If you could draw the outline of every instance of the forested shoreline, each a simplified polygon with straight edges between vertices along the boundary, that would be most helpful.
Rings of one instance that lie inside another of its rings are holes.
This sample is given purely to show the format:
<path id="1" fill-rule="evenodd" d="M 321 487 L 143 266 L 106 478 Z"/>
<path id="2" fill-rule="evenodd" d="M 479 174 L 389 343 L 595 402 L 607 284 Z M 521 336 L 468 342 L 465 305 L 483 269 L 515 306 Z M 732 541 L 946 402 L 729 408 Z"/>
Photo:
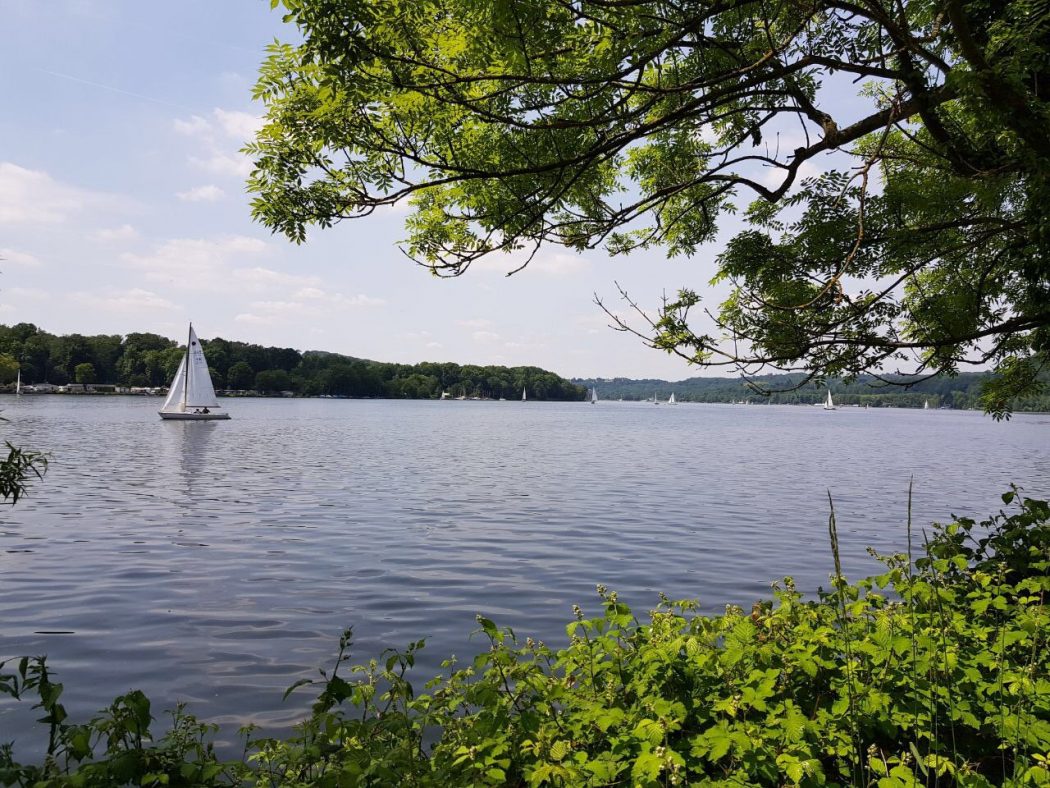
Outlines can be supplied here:
<path id="1" fill-rule="evenodd" d="M 753 382 L 759 391 L 740 378 L 699 377 L 673 382 L 655 379 L 570 379 L 577 385 L 597 389 L 599 398 L 633 400 L 657 399 L 666 401 L 672 392 L 678 402 L 815 405 L 822 402 L 830 389 L 837 406 L 922 408 L 928 404 L 928 408 L 985 409 L 981 398 L 990 374 L 973 372 L 950 377 L 942 375 L 926 379 L 888 376 L 885 383 L 872 376 L 862 376 L 852 383 L 836 380 L 803 383 L 805 375 L 772 375 L 755 378 Z M 1050 390 L 1044 385 L 1043 391 L 1013 400 L 1012 410 L 1018 412 L 1050 412 Z"/>
<path id="2" fill-rule="evenodd" d="M 216 389 L 246 394 L 431 399 L 447 397 L 520 399 L 523 388 L 532 400 L 582 401 L 591 387 L 598 389 L 599 399 L 666 400 L 672 392 L 679 402 L 811 405 L 823 401 L 829 387 L 838 406 L 893 407 L 983 409 L 981 398 L 987 373 L 962 373 L 954 377 L 941 376 L 917 381 L 900 376 L 889 378 L 893 386 L 866 375 L 853 382 L 803 383 L 803 375 L 768 375 L 752 381 L 765 392 L 761 393 L 740 378 L 697 377 L 678 381 L 618 378 L 564 378 L 538 367 L 483 366 L 448 362 L 387 363 L 318 350 L 301 351 L 216 338 L 201 339 Z M 113 335 L 51 334 L 28 322 L 12 326 L 0 325 L 0 386 L 11 386 L 20 370 L 23 384 L 79 384 L 162 389 L 171 382 L 185 348 L 174 340 L 152 333 Z M 1013 404 L 1013 411 L 1050 411 L 1050 393 L 1041 393 L 1019 398 Z"/>
<path id="3" fill-rule="evenodd" d="M 396 398 L 440 398 L 444 393 L 451 397 L 520 398 L 524 388 L 532 400 L 582 400 L 586 390 L 549 371 L 529 366 L 513 367 L 427 362 L 412 365 L 380 362 L 321 351 L 304 351 L 213 338 L 201 340 L 215 387 L 220 390 L 291 395 Z M 0 386 L 13 383 L 20 369 L 23 384 L 102 384 L 125 387 L 164 388 L 171 382 L 186 347 L 166 337 L 150 333 L 130 333 L 126 335 L 53 335 L 28 322 L 12 326 L 0 325 Z"/>

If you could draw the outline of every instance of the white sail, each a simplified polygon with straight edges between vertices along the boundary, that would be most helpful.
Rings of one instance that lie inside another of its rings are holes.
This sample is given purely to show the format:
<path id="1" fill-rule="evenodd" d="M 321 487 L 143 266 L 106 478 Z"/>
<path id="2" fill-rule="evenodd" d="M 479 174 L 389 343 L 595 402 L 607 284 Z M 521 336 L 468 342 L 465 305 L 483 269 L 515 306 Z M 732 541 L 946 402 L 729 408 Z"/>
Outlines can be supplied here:
<path id="1" fill-rule="evenodd" d="M 828 392 L 826 401 L 823 407 L 826 410 L 832 410 L 836 409 L 836 408 L 833 402 L 832 397 L 830 390 Z"/>
<path id="2" fill-rule="evenodd" d="M 672 392 L 670 395 L 668 402 L 670 404 L 677 404 L 676 402 L 674 393 Z"/>
<path id="3" fill-rule="evenodd" d="M 598 399 L 596 388 L 592 388 L 591 393 L 591 404 L 593 404 L 597 403 Z"/>
<path id="4" fill-rule="evenodd" d="M 22 393 L 21 377 L 20 368 L 17 373 L 16 388 L 16 395 L 20 396 Z"/>
<path id="5" fill-rule="evenodd" d="M 526 388 L 523 387 L 522 397 L 522 401 L 526 401 L 527 399 L 526 392 Z"/>
<path id="6" fill-rule="evenodd" d="M 928 409 L 929 407 L 929 403 L 928 399 L 924 401 L 924 409 Z"/>
<path id="7" fill-rule="evenodd" d="M 216 407 L 218 403 L 202 348 L 191 325 L 189 331 L 189 336 L 185 407 Z"/>
<path id="8" fill-rule="evenodd" d="M 162 412 L 183 412 L 185 408 L 186 374 L 186 362 L 187 356 L 184 354 L 174 378 L 171 384 L 167 398 L 162 408 Z"/>

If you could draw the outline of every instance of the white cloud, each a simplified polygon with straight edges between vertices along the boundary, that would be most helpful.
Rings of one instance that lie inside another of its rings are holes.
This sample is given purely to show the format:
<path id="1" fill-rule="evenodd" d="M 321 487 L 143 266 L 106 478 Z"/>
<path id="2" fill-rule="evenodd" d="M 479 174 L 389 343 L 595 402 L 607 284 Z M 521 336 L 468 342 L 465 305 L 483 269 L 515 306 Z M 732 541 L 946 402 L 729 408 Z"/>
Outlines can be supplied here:
<path id="1" fill-rule="evenodd" d="M 174 123 L 175 132 L 188 136 L 202 136 L 208 134 L 211 130 L 211 125 L 205 118 L 195 115 L 188 120 L 176 119 Z"/>
<path id="2" fill-rule="evenodd" d="M 351 296 L 345 296 L 341 294 L 335 294 L 332 301 L 337 305 L 354 307 L 361 306 L 383 306 L 388 303 L 385 299 L 359 294 Z"/>
<path id="3" fill-rule="evenodd" d="M 214 175 L 244 178 L 251 172 L 253 161 L 238 151 L 262 127 L 263 118 L 249 113 L 215 108 L 209 118 L 194 114 L 188 119 L 175 119 L 174 128 L 177 133 L 200 141 L 204 150 L 201 154 L 188 156 L 191 164 Z"/>
<path id="4" fill-rule="evenodd" d="M 611 319 L 604 312 L 596 311 L 593 313 L 579 316 L 572 322 L 590 335 L 599 335 L 605 333 L 610 329 Z"/>
<path id="5" fill-rule="evenodd" d="M 213 202 L 218 200 L 225 196 L 225 192 L 217 186 L 210 184 L 189 189 L 186 191 L 175 193 L 179 200 L 189 202 Z"/>
<path id="6" fill-rule="evenodd" d="M 265 243 L 257 239 L 243 236 L 232 236 L 217 240 L 201 239 L 172 239 L 156 247 L 152 253 L 144 255 L 125 253 L 121 258 L 127 265 L 152 281 L 162 281 L 169 285 L 187 289 L 210 289 L 216 287 L 229 287 L 240 270 L 261 271 L 266 269 L 242 269 L 230 270 L 230 259 L 244 255 L 253 255 L 263 252 L 267 247 Z M 246 283 L 244 278 L 240 276 L 239 281 Z"/>
<path id="7" fill-rule="evenodd" d="M 207 172 L 217 175 L 233 176 L 242 178 L 248 176 L 252 169 L 252 160 L 242 154 L 229 154 L 216 152 L 205 158 L 190 156 L 189 161 L 195 166 Z"/>
<path id="8" fill-rule="evenodd" d="M 251 268 L 238 268 L 231 271 L 231 275 L 234 280 L 251 288 L 258 289 L 270 287 L 284 289 L 295 287 L 313 287 L 321 282 L 317 276 L 301 276 L 288 274 L 270 269 L 256 266 Z M 246 248 L 244 251 L 253 251 Z"/>
<path id="9" fill-rule="evenodd" d="M 499 334 L 489 331 L 476 331 L 471 334 L 475 341 L 479 341 L 486 342 L 498 340 L 500 338 Z"/>
<path id="10" fill-rule="evenodd" d="M 430 349 L 436 349 L 444 347 L 441 343 L 434 341 L 428 343 L 424 346 Z"/>
<path id="11" fill-rule="evenodd" d="M 495 255 L 481 260 L 476 264 L 481 271 L 506 275 L 516 271 L 515 276 L 541 275 L 560 278 L 584 272 L 591 268 L 591 260 L 573 252 L 556 247 L 544 247 L 525 266 L 529 253 L 522 251 L 506 254 Z"/>
<path id="12" fill-rule="evenodd" d="M 155 312 L 163 310 L 172 310 L 177 308 L 175 304 L 151 291 L 139 288 L 123 290 L 112 288 L 108 288 L 98 292 L 82 292 L 69 294 L 69 298 L 75 302 L 93 309 L 110 312 Z"/>
<path id="13" fill-rule="evenodd" d="M 192 115 L 188 120 L 176 119 L 173 124 L 176 132 L 186 136 L 203 138 L 214 145 L 221 136 L 242 144 L 254 135 L 264 124 L 264 119 L 260 116 L 238 111 L 214 108 L 209 119 L 198 115 Z"/>
<path id="14" fill-rule="evenodd" d="M 51 294 L 39 288 L 31 288 L 13 287 L 2 290 L 6 300 L 12 300 L 20 302 L 30 300 L 37 301 L 51 298 Z"/>
<path id="15" fill-rule="evenodd" d="M 228 111 L 217 108 L 212 112 L 218 125 L 227 136 L 243 142 L 253 137 L 262 126 L 264 122 L 263 118 L 259 116 L 237 111 Z"/>
<path id="16" fill-rule="evenodd" d="M 227 236 L 223 242 L 224 246 L 231 251 L 241 253 L 257 253 L 262 252 L 267 249 L 267 244 L 262 240 L 243 235 Z"/>
<path id="17" fill-rule="evenodd" d="M 40 265 L 40 260 L 33 255 L 8 248 L 0 248 L 0 268 L 6 264 L 12 264 L 24 266 L 35 267 Z"/>
<path id="18" fill-rule="evenodd" d="M 273 314 L 282 314 L 295 313 L 303 311 L 305 305 L 300 302 L 276 301 L 256 301 L 249 305 L 254 311 L 263 312 L 267 312 Z"/>
<path id="19" fill-rule="evenodd" d="M 258 325 L 268 325 L 287 322 L 294 317 L 301 315 L 307 311 L 307 306 L 300 302 L 276 300 L 250 302 L 248 306 L 251 311 L 239 314 L 234 318 L 236 322 Z"/>
<path id="20" fill-rule="evenodd" d="M 534 350 L 546 348 L 545 344 L 534 342 L 503 342 L 503 347 L 509 350 Z"/>
<path id="21" fill-rule="evenodd" d="M 138 233 L 132 225 L 128 224 L 124 224 L 116 228 L 107 228 L 99 229 L 90 235 L 91 240 L 106 242 L 130 240 L 138 238 Z"/>
<path id="22" fill-rule="evenodd" d="M 334 293 L 330 294 L 316 287 L 301 288 L 295 295 L 296 298 L 301 298 L 325 303 L 332 306 L 356 307 L 363 306 L 382 306 L 387 303 L 385 299 L 377 298 L 361 294 L 346 296 L 340 293 Z"/>
<path id="23" fill-rule="evenodd" d="M 0 224 L 52 224 L 64 221 L 72 215 L 89 208 L 99 207 L 113 201 L 111 197 L 59 182 L 43 171 L 27 169 L 9 162 L 0 162 Z"/>
<path id="24" fill-rule="evenodd" d="M 530 272 L 559 277 L 566 276 L 586 271 L 591 265 L 588 259 L 576 254 L 564 251 L 554 251 L 542 250 L 529 264 L 523 273 Z"/>

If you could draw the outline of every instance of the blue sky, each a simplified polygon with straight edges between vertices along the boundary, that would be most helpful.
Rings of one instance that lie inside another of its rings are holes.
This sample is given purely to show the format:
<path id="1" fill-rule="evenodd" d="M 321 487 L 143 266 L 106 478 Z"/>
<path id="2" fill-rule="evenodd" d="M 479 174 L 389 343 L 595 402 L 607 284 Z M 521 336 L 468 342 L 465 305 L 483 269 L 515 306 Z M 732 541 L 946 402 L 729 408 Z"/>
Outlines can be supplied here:
<path id="1" fill-rule="evenodd" d="M 120 0 L 0 0 L 6 35 L 0 63 L 0 258 L 0 323 L 28 321 L 54 333 L 126 333 L 146 330 L 181 339 L 191 318 L 201 335 L 410 363 L 424 360 L 541 366 L 566 376 L 688 377 L 700 373 L 682 361 L 644 347 L 637 339 L 612 330 L 593 300 L 595 292 L 612 305 L 617 299 L 616 281 L 646 308 L 683 286 L 704 288 L 714 272 L 715 246 L 692 257 L 668 260 L 658 251 L 613 259 L 598 250 L 581 256 L 558 248 L 545 249 L 528 269 L 508 279 L 509 261 L 476 266 L 456 280 L 437 280 L 411 262 L 398 249 L 404 215 L 393 211 L 311 234 L 306 245 L 296 246 L 251 221 L 243 182 L 251 163 L 238 152 L 263 110 L 250 100 L 251 87 L 266 44 L 296 36 L 266 0 L 183 0 L 173 3 Z M 719 299 L 713 293 L 704 306 L 716 307 Z"/>

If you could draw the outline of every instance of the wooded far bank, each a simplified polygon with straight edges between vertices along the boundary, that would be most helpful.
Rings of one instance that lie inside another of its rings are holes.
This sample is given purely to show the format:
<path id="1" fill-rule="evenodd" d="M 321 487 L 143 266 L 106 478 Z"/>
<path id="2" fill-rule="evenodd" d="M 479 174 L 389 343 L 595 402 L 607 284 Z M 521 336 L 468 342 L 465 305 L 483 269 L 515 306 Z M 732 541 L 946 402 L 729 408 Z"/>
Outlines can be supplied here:
<path id="1" fill-rule="evenodd" d="M 303 351 L 214 338 L 201 340 L 216 389 L 267 394 L 291 393 L 291 395 L 435 399 L 444 396 L 519 399 L 524 388 L 531 400 L 583 401 L 591 387 L 597 388 L 600 399 L 665 400 L 673 392 L 679 402 L 774 404 L 817 404 L 827 395 L 824 384 L 801 384 L 802 375 L 771 375 L 756 379 L 756 384 L 772 393 L 765 397 L 739 378 L 698 377 L 674 382 L 654 379 L 563 378 L 550 371 L 530 366 L 511 367 L 432 362 L 405 364 L 380 362 L 317 350 Z M 170 383 L 185 348 L 169 338 L 150 333 L 119 335 L 54 335 L 26 322 L 12 326 L 0 325 L 0 386 L 12 385 L 20 370 L 23 385 L 69 383 L 162 389 Z M 828 383 L 837 404 L 879 407 L 982 408 L 980 398 L 987 374 L 964 373 L 952 378 L 941 376 L 907 385 L 907 377 L 890 378 L 898 385 L 886 385 L 867 375 L 850 384 L 835 380 Z M 1015 411 L 1050 411 L 1050 394 L 1042 393 L 1016 400 Z"/>
<path id="2" fill-rule="evenodd" d="M 301 351 L 214 338 L 201 340 L 215 387 L 222 390 L 252 391 L 263 394 L 289 393 L 305 396 L 333 395 L 350 397 L 439 398 L 446 392 L 453 397 L 520 398 L 524 388 L 532 400 L 582 400 L 586 390 L 547 370 L 529 366 L 517 367 L 465 365 L 427 362 L 412 365 L 379 362 L 321 351 Z M 0 384 L 11 384 L 20 370 L 23 384 L 105 384 L 130 387 L 162 388 L 171 383 L 185 349 L 167 337 L 149 333 L 132 333 L 125 335 L 53 335 L 25 322 L 12 326 L 0 325 Z"/>

